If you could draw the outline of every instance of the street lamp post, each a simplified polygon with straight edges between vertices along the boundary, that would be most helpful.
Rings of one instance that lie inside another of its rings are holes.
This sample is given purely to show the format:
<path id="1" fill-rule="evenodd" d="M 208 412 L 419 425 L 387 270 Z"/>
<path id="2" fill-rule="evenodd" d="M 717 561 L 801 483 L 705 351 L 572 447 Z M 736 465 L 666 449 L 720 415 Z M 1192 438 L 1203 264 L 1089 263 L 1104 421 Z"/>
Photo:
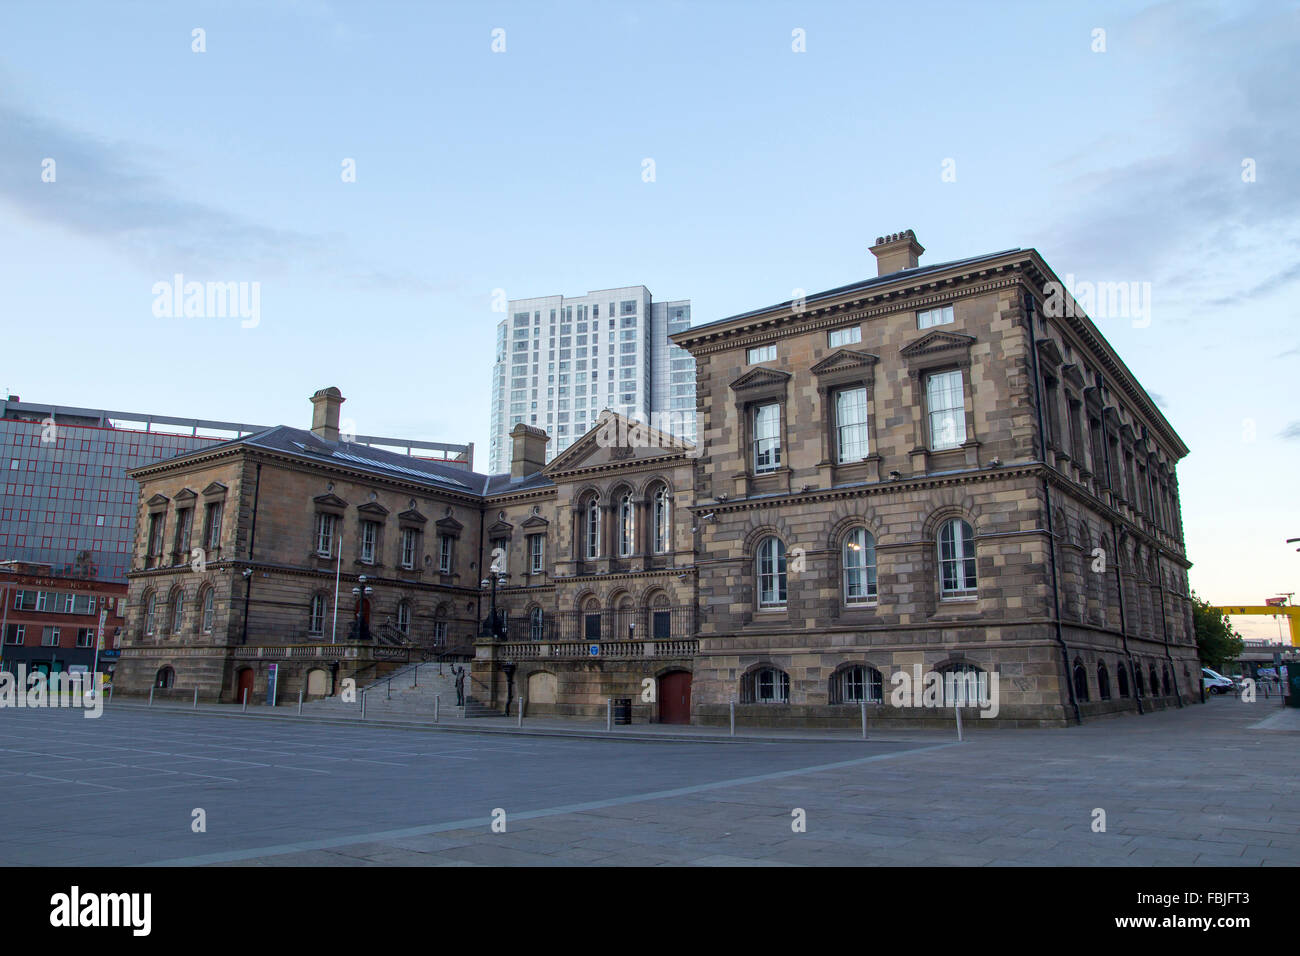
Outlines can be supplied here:
<path id="1" fill-rule="evenodd" d="M 504 588 L 506 581 L 506 575 L 493 573 L 490 579 L 483 579 L 480 584 L 481 588 L 486 590 L 490 587 L 490 625 L 485 626 L 482 630 L 481 636 L 490 636 L 497 640 L 504 640 L 506 635 L 499 621 L 496 602 L 496 595 L 498 584 Z"/>
<path id="2" fill-rule="evenodd" d="M 351 589 L 357 600 L 355 628 L 356 640 L 368 640 L 368 628 L 364 623 L 363 612 L 365 601 L 373 592 L 373 588 L 366 585 L 368 578 L 363 574 L 358 576 L 358 586 Z"/>

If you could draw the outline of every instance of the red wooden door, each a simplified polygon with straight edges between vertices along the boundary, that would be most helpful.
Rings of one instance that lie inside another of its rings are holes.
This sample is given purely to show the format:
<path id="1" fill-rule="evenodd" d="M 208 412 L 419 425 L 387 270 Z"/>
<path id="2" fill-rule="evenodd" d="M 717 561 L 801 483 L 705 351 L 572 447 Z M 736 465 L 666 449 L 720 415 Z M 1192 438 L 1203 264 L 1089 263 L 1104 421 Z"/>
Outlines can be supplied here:
<path id="1" fill-rule="evenodd" d="M 684 670 L 666 674 L 659 678 L 659 719 L 661 723 L 672 724 L 689 724 L 691 712 L 691 689 L 692 675 Z"/>
<path id="2" fill-rule="evenodd" d="M 249 701 L 253 699 L 254 672 L 252 668 L 244 668 L 238 672 L 238 678 L 235 701 L 237 703 L 243 703 L 245 690 L 247 690 Z"/>

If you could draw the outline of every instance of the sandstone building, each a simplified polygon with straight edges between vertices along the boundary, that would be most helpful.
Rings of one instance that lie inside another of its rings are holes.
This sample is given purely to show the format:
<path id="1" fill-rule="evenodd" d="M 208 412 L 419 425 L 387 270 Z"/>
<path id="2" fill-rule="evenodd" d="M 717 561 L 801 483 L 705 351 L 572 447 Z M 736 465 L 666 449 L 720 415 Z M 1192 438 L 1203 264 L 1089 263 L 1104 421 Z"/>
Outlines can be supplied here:
<path id="1" fill-rule="evenodd" d="M 877 277 L 692 328 L 672 336 L 696 360 L 697 446 L 606 412 L 589 432 L 546 463 L 546 434 L 523 423 L 514 427 L 511 473 L 491 477 L 352 446 L 338 439 L 338 390 L 317 392 L 312 431 L 280 427 L 134 471 L 141 489 L 126 641 L 117 678 L 143 688 L 162 679 L 227 700 L 264 692 L 271 663 L 284 690 L 329 693 L 340 674 L 374 675 L 419 649 L 474 656 L 469 692 L 478 703 L 498 711 L 522 694 L 531 713 L 604 714 L 607 698 L 631 698 L 634 719 L 725 723 L 733 703 L 746 724 L 837 724 L 897 721 L 952 720 L 951 711 L 890 703 L 894 674 L 917 670 L 968 675 L 1000 691 L 999 723 L 1062 724 L 1113 713 L 1180 705 L 1200 698 L 1176 471 L 1188 449 L 1082 310 L 1059 308 L 1058 279 L 1036 251 L 1018 249 L 923 267 L 915 235 L 906 231 L 876 241 Z M 186 557 L 200 536 L 207 546 L 204 571 Z"/>

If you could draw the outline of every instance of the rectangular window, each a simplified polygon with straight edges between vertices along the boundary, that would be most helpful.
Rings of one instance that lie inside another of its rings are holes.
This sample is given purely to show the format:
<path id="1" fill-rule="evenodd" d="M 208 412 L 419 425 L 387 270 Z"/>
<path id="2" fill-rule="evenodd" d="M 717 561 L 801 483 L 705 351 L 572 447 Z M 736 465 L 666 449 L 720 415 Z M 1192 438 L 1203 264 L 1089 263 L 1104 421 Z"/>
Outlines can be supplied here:
<path id="1" fill-rule="evenodd" d="M 222 502 L 214 502 L 206 506 L 204 538 L 205 547 L 210 550 L 215 550 L 219 548 L 220 544 L 222 513 Z"/>
<path id="2" fill-rule="evenodd" d="M 749 349 L 747 353 L 747 360 L 748 364 L 752 364 L 776 360 L 776 347 L 773 343 L 772 345 L 763 346 Z"/>
<path id="3" fill-rule="evenodd" d="M 952 306 L 945 306 L 916 313 L 918 329 L 924 329 L 943 324 L 950 324 L 954 322 L 954 312 Z"/>
<path id="4" fill-rule="evenodd" d="M 175 555 L 187 555 L 189 551 L 189 543 L 192 523 L 193 509 L 189 508 L 178 509 L 176 535 L 174 549 Z"/>
<path id="5" fill-rule="evenodd" d="M 530 567 L 530 572 L 535 574 L 542 573 L 544 566 L 544 536 L 539 534 L 530 536 L 529 541 Z"/>
<path id="6" fill-rule="evenodd" d="M 930 431 L 930 449 L 937 450 L 959 447 L 966 439 L 962 375 L 960 369 L 928 375 L 926 387 L 927 403 Z"/>
<path id="7" fill-rule="evenodd" d="M 868 439 L 866 388 L 854 388 L 842 390 L 836 393 L 836 431 L 839 463 L 857 462 L 869 455 Z"/>
<path id="8" fill-rule="evenodd" d="M 775 471 L 780 465 L 780 404 L 773 403 L 755 407 L 753 414 L 753 466 L 755 474 Z"/>
<path id="9" fill-rule="evenodd" d="M 441 535 L 439 538 L 439 571 L 443 574 L 448 574 L 452 573 L 453 538 L 448 535 Z"/>
<path id="10" fill-rule="evenodd" d="M 5 634 L 4 644 L 8 645 L 19 646 L 24 645 L 25 625 L 9 625 Z"/>
<path id="11" fill-rule="evenodd" d="M 409 569 L 415 567 L 416 555 L 416 530 L 411 528 L 403 528 L 401 534 L 401 567 Z"/>
<path id="12" fill-rule="evenodd" d="M 76 646 L 79 648 L 89 648 L 93 646 L 94 640 L 95 630 L 91 628 L 78 628 Z"/>
<path id="13" fill-rule="evenodd" d="M 319 556 L 328 557 L 332 556 L 336 516 L 328 514 L 318 514 L 316 524 L 316 551 Z"/>
<path id="14" fill-rule="evenodd" d="M 368 563 L 374 563 L 377 536 L 377 523 L 372 521 L 363 521 L 361 539 L 361 560 Z"/>
<path id="15" fill-rule="evenodd" d="M 57 627 L 47 626 L 42 629 L 42 646 L 51 647 L 55 647 L 59 646 L 60 634 L 60 629 Z"/>
<path id="16" fill-rule="evenodd" d="M 828 334 L 828 343 L 830 347 L 835 348 L 847 345 L 861 342 L 861 326 L 854 326 L 848 328 L 832 330 Z"/>

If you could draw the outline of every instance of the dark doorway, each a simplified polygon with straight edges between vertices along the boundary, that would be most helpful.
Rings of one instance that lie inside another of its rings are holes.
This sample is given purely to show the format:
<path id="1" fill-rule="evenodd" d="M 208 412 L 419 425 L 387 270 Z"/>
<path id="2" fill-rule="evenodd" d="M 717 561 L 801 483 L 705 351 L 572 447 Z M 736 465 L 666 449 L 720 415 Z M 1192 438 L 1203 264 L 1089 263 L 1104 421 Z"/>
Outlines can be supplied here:
<path id="1" fill-rule="evenodd" d="M 244 695 L 246 689 L 249 701 L 253 699 L 254 673 L 253 669 L 249 668 L 244 668 L 239 671 L 237 677 L 237 682 L 235 699 L 235 703 L 241 703 L 245 700 Z"/>
<path id="2" fill-rule="evenodd" d="M 684 671 L 675 671 L 662 675 L 658 680 L 659 698 L 659 722 L 667 724 L 689 724 L 691 717 L 691 693 L 692 673 Z"/>

